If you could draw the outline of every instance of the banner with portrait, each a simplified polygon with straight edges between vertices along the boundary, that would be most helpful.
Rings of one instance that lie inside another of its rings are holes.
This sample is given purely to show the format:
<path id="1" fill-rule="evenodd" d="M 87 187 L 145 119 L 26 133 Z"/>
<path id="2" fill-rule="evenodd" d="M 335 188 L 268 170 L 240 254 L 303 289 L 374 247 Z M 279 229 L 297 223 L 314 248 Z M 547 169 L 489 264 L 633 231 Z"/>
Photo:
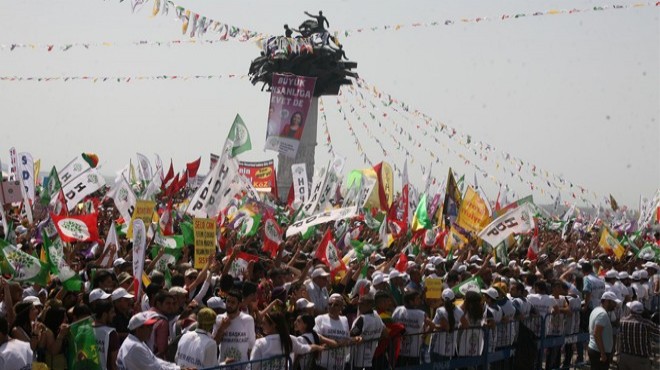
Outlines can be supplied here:
<path id="1" fill-rule="evenodd" d="M 271 86 L 271 95 L 265 149 L 277 151 L 287 157 L 294 158 L 298 149 L 314 91 L 316 78 L 299 76 L 288 74 L 273 74 L 273 80 Z"/>
<path id="2" fill-rule="evenodd" d="M 239 161 L 239 173 L 251 181 L 251 183 L 256 190 L 262 192 L 271 192 L 276 197 L 278 197 L 278 192 L 276 180 L 276 174 L 273 160 L 266 160 L 268 161 L 256 162 L 251 162 Z"/>

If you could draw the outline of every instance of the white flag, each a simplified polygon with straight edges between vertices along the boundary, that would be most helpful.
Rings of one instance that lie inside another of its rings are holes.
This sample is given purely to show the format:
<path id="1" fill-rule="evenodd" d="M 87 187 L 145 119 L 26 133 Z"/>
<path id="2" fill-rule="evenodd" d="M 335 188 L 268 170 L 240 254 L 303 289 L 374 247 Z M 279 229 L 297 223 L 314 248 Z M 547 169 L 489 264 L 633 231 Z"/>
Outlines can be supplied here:
<path id="1" fill-rule="evenodd" d="M 313 185 L 310 194 L 309 198 L 302 208 L 301 214 L 307 215 L 311 215 L 315 210 L 319 200 L 321 193 L 324 188 L 325 184 L 326 177 L 326 168 L 324 167 L 314 174 Z"/>
<path id="2" fill-rule="evenodd" d="M 229 153 L 233 146 L 233 142 L 227 139 L 221 159 L 205 178 L 203 182 L 194 195 L 186 210 L 186 213 L 197 218 L 212 218 L 216 217 L 220 209 L 221 203 L 232 190 L 231 186 L 233 181 L 237 179 L 238 173 L 238 164 L 236 158 L 229 158 Z"/>
<path id="3" fill-rule="evenodd" d="M 360 208 L 364 208 L 371 195 L 375 188 L 376 182 L 377 182 L 375 178 L 368 177 L 363 175 L 361 181 L 361 185 L 358 202 L 357 204 Z"/>
<path id="4" fill-rule="evenodd" d="M 138 280 L 138 287 L 135 296 L 139 296 L 142 286 L 142 276 L 144 269 L 144 265 L 146 242 L 146 232 L 144 223 L 140 218 L 133 221 L 133 275 Z"/>
<path id="5" fill-rule="evenodd" d="M 82 173 L 91 167 L 82 157 L 82 155 L 79 155 L 71 161 L 62 169 L 58 171 L 58 175 L 62 187 L 66 186 L 70 182 L 72 181 Z"/>
<path id="6" fill-rule="evenodd" d="M 115 206 L 121 215 L 123 219 L 127 222 L 131 219 L 135 206 L 137 198 L 127 181 L 122 175 L 115 184 L 112 190 L 108 194 L 107 196 L 113 199 Z"/>
<path id="7" fill-rule="evenodd" d="M 87 196 L 102 188 L 106 184 L 104 179 L 94 168 L 87 168 L 89 169 L 62 187 L 62 190 L 66 199 L 68 210 L 72 210 L 75 206 Z"/>
<path id="8" fill-rule="evenodd" d="M 299 164 L 293 164 L 291 167 L 293 182 L 292 186 L 294 187 L 294 203 L 298 204 L 303 204 L 309 197 L 309 189 L 306 166 L 304 162 Z"/>
<path id="9" fill-rule="evenodd" d="M 34 162 L 31 153 L 23 152 L 18 154 L 18 175 L 21 182 L 23 188 L 22 192 L 25 197 L 30 200 L 30 204 L 34 204 L 35 198 L 35 185 Z"/>
<path id="10" fill-rule="evenodd" d="M 316 225 L 347 218 L 351 218 L 357 214 L 357 207 L 352 207 L 335 209 L 317 214 L 300 220 L 291 224 L 287 230 L 286 235 L 288 237 L 297 233 L 306 231 L 310 227 Z"/>
<path id="11" fill-rule="evenodd" d="M 115 224 L 114 220 L 111 224 L 106 240 L 104 248 L 107 250 L 111 244 L 115 244 L 115 249 L 113 253 L 107 253 L 102 262 L 101 261 L 101 266 L 109 266 L 111 261 L 117 260 L 118 255 L 117 253 L 120 245 L 118 239 Z"/>
<path id="12" fill-rule="evenodd" d="M 149 181 L 153 176 L 152 172 L 152 168 L 149 159 L 144 155 L 140 153 L 136 153 L 137 155 L 139 167 L 138 165 L 138 171 L 139 177 L 141 181 Z"/>
<path id="13" fill-rule="evenodd" d="M 526 233 L 534 228 L 534 210 L 530 203 L 525 203 L 510 210 L 496 219 L 484 228 L 478 235 L 482 239 L 494 247 L 498 245 L 503 241 L 506 240 L 509 235 Z"/>
<path id="14" fill-rule="evenodd" d="M 159 192 L 162 184 L 162 179 L 163 177 L 162 172 L 162 168 L 158 168 L 155 174 L 151 178 L 149 184 L 141 198 L 145 200 L 149 200 L 150 199 Z"/>

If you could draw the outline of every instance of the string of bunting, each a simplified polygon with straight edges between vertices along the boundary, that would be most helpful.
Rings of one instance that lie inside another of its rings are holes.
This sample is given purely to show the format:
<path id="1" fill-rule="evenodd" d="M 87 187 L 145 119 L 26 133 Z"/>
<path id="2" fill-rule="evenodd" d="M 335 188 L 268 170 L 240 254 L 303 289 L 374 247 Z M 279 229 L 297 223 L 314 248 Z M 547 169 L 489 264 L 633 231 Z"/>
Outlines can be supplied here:
<path id="1" fill-rule="evenodd" d="M 326 139 L 326 143 L 325 141 L 324 145 L 329 148 L 328 153 L 332 154 L 332 157 L 335 157 L 335 154 L 329 130 L 323 99 L 319 97 L 319 111 L 321 115 L 324 132 L 324 136 Z"/>
<path id="2" fill-rule="evenodd" d="M 99 82 L 110 82 L 127 83 L 135 81 L 173 80 L 180 80 L 184 81 L 191 80 L 204 80 L 231 79 L 235 78 L 240 79 L 244 79 L 248 75 L 229 74 L 224 75 L 168 75 L 146 76 L 50 76 L 0 76 L 0 81 L 19 82 L 27 81 L 32 82 L 54 82 L 58 81 L 63 82 L 84 81 L 96 83 Z"/>
<path id="3" fill-rule="evenodd" d="M 345 111 L 341 105 L 340 97 L 343 92 L 343 88 L 337 96 L 337 104 L 339 113 L 343 116 L 343 121 L 347 124 L 348 130 L 352 137 L 356 148 L 362 159 L 364 163 L 370 165 L 368 166 L 373 166 L 373 163 L 366 153 L 366 152 L 362 146 L 360 141 L 356 134 L 356 133 L 351 122 L 346 115 Z"/>
<path id="4" fill-rule="evenodd" d="M 408 105 L 395 99 L 390 94 L 382 93 L 379 89 L 367 85 L 364 80 L 359 80 L 357 86 L 370 93 L 380 101 L 382 105 L 402 115 L 404 119 L 409 120 L 406 115 L 416 118 L 410 122 L 410 127 L 418 127 L 424 136 L 432 136 L 436 143 L 440 143 L 439 138 L 431 133 L 440 131 L 452 142 L 465 148 L 467 153 L 471 153 L 486 163 L 489 159 L 494 162 L 495 168 L 513 177 L 518 173 L 517 179 L 530 186 L 533 191 L 536 187 L 544 194 L 544 189 L 530 181 L 525 181 L 520 173 L 523 169 L 532 176 L 527 178 L 544 177 L 543 184 L 551 189 L 556 189 L 570 192 L 571 198 L 578 199 L 594 207 L 596 206 L 583 196 L 588 190 L 580 185 L 576 185 L 560 176 L 545 170 L 538 170 L 535 165 L 513 156 L 506 152 L 498 151 L 504 162 L 514 166 L 516 171 L 512 170 L 505 165 L 501 165 L 497 160 L 493 158 L 496 154 L 497 148 L 489 144 L 472 140 L 471 136 L 460 133 L 455 129 L 436 121 L 424 114 L 416 110 L 411 110 Z M 492 181 L 496 181 L 503 186 L 494 176 L 488 175 L 486 171 L 474 163 L 475 168 L 485 177 L 489 177 Z M 473 163 L 464 154 L 451 150 L 468 164 Z M 422 130 L 419 124 L 420 120 L 426 124 L 430 131 Z M 414 141 L 415 135 L 409 135 L 409 139 L 416 147 L 420 144 Z M 596 193 L 591 191 L 594 200 L 598 199 Z M 575 191 L 574 187 L 580 189 L 578 196 Z M 551 193 L 550 197 L 555 199 Z M 392 120 L 395 124 L 397 120 Z"/>
<path id="5" fill-rule="evenodd" d="M 407 24 L 400 24 L 366 27 L 344 30 L 343 33 L 346 38 L 358 34 L 368 32 L 393 30 L 397 31 L 404 28 L 417 28 L 447 26 L 463 23 L 480 23 L 492 21 L 502 21 L 544 16 L 554 15 L 575 14 L 589 12 L 599 12 L 609 10 L 618 10 L 647 7 L 656 7 L 660 6 L 660 1 L 658 2 L 640 2 L 632 4 L 618 5 L 619 4 L 612 5 L 596 6 L 579 9 L 575 8 L 571 9 L 553 9 L 524 13 L 526 12 L 504 14 L 497 16 L 482 16 L 470 18 L 464 17 L 453 19 L 449 19 L 442 21 L 418 22 Z"/>
<path id="6" fill-rule="evenodd" d="M 174 9 L 174 14 L 177 20 L 181 21 L 182 32 L 184 35 L 188 34 L 191 39 L 183 40 L 157 41 L 142 40 L 124 43 L 107 41 L 103 42 L 72 42 L 60 44 L 48 43 L 14 43 L 0 44 L 0 50 L 9 51 L 24 49 L 41 50 L 49 52 L 58 51 L 68 51 L 74 48 L 81 48 L 88 49 L 96 47 L 108 47 L 124 45 L 158 47 L 169 47 L 187 45 L 209 45 L 225 42 L 229 40 L 236 40 L 243 42 L 255 39 L 269 38 L 270 35 L 221 22 L 216 20 L 209 16 L 203 15 L 169 1 L 154 0 L 154 6 L 152 10 L 152 18 L 158 15 L 168 16 L 170 9 Z M 500 16 L 488 17 L 487 16 L 470 18 L 466 17 L 442 21 L 420 22 L 349 29 L 337 32 L 347 37 L 366 32 L 398 30 L 405 28 L 411 28 L 448 26 L 460 23 L 472 23 L 476 24 L 491 21 L 501 21 L 551 15 L 574 14 L 589 12 L 598 12 L 608 10 L 617 10 L 660 6 L 660 2 L 652 2 L 621 5 L 609 5 L 578 9 L 553 9 L 528 13 L 504 14 Z M 205 40 L 200 38 L 209 33 L 217 34 L 218 39 Z"/>

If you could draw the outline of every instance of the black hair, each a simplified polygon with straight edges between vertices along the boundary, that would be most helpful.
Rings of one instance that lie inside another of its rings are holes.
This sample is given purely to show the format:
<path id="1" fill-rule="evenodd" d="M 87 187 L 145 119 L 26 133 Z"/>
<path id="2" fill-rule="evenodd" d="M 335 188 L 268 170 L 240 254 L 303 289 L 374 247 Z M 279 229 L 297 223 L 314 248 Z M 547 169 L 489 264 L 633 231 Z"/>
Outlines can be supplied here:
<path id="1" fill-rule="evenodd" d="M 96 302 L 95 301 L 94 309 L 94 313 L 97 319 L 101 317 L 104 313 L 109 312 L 113 309 L 114 309 L 114 307 L 113 303 L 108 300 L 100 300 Z"/>
<path id="2" fill-rule="evenodd" d="M 72 312 L 76 319 L 78 319 L 91 315 L 92 312 L 89 306 L 83 303 L 80 303 L 75 305 Z"/>
<path id="3" fill-rule="evenodd" d="M 66 310 L 63 306 L 56 307 L 50 306 L 50 308 L 46 311 L 44 319 L 44 325 L 52 331 L 55 337 L 59 334 L 60 326 L 63 322 L 66 315 Z"/>
<path id="4" fill-rule="evenodd" d="M 155 306 L 158 304 L 162 304 L 167 298 L 175 299 L 174 295 L 165 290 L 161 290 L 155 294 L 152 305 Z"/>
<path id="5" fill-rule="evenodd" d="M 288 324 L 286 319 L 284 315 L 280 313 L 272 313 L 268 313 L 264 316 L 264 320 L 268 321 L 274 325 L 276 329 L 276 331 L 279 335 L 283 354 L 287 356 L 292 352 L 292 347 L 293 347 L 291 338 L 289 334 Z"/>
<path id="6" fill-rule="evenodd" d="M 18 302 L 14 307 L 14 311 L 16 312 L 15 319 L 13 323 L 12 328 L 17 327 L 21 327 L 29 337 L 32 333 L 32 325 L 29 316 L 34 303 L 31 302 Z"/>
<path id="7" fill-rule="evenodd" d="M 220 287 L 221 291 L 227 292 L 231 290 L 233 288 L 234 284 L 234 279 L 231 275 L 227 274 L 228 275 L 223 275 L 220 279 Z"/>
<path id="8" fill-rule="evenodd" d="M 254 283 L 250 281 L 245 281 L 244 283 L 243 281 L 242 292 L 242 296 L 245 297 L 249 296 L 249 295 L 257 293 L 257 284 Z"/>
<path id="9" fill-rule="evenodd" d="M 5 335 L 6 337 L 9 333 L 9 331 L 8 322 L 6 318 L 2 316 L 0 316 L 0 333 Z"/>
<path id="10" fill-rule="evenodd" d="M 449 330 L 450 332 L 454 330 L 456 325 L 456 319 L 454 313 L 455 309 L 454 300 L 451 300 L 448 299 L 444 300 L 444 307 L 447 313 L 449 325 Z"/>
<path id="11" fill-rule="evenodd" d="M 420 294 L 418 291 L 414 290 L 406 292 L 405 291 L 403 298 L 404 305 L 407 306 L 411 304 Z"/>
<path id="12" fill-rule="evenodd" d="M 105 280 L 109 278 L 115 280 L 114 276 L 115 275 L 110 272 L 106 270 L 98 270 L 95 275 L 92 284 L 92 289 L 96 288 L 100 288 L 100 284 Z"/>

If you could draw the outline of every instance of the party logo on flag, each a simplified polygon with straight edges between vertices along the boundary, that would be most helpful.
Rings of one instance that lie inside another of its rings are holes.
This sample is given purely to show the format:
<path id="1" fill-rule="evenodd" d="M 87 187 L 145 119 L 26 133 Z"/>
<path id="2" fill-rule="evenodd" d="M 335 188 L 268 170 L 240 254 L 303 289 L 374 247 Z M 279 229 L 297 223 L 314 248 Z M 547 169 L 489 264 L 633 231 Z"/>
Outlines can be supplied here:
<path id="1" fill-rule="evenodd" d="M 275 220 L 270 218 L 268 219 L 267 219 L 264 225 L 264 231 L 269 239 L 273 241 L 280 242 L 282 241 L 281 238 L 278 226 L 275 224 Z"/>

